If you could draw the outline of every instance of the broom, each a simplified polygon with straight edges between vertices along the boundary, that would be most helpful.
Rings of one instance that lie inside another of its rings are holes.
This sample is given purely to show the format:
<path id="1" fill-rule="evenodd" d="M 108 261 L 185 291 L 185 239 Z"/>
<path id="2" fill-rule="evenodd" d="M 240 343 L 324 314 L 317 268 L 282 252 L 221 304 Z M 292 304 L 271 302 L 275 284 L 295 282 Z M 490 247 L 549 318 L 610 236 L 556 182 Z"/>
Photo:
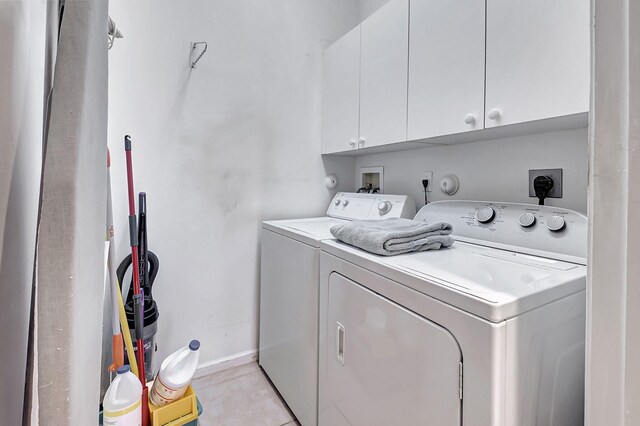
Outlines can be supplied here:
<path id="1" fill-rule="evenodd" d="M 128 191 L 129 213 L 129 225 L 132 259 L 132 276 L 134 287 L 134 316 L 137 345 L 137 354 L 138 374 L 142 387 L 142 426 L 148 426 L 149 422 L 148 391 L 147 393 L 145 370 L 143 334 L 143 303 L 140 288 L 139 262 L 138 255 L 138 244 L 133 179 L 132 159 L 131 152 L 131 139 L 129 135 L 124 136 L 126 160 Z"/>

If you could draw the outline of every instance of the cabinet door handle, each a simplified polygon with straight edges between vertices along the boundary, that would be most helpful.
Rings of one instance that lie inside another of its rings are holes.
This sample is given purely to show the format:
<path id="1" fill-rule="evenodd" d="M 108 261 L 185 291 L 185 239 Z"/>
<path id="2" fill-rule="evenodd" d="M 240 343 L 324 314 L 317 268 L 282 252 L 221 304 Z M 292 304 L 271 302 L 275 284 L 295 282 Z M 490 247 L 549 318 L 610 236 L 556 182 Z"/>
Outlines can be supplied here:
<path id="1" fill-rule="evenodd" d="M 360 148 L 364 147 L 366 139 L 367 138 L 362 137 L 360 139 L 359 137 L 358 144 L 358 148 Z"/>
<path id="2" fill-rule="evenodd" d="M 350 147 L 353 149 L 357 148 L 356 147 L 356 141 L 353 139 L 352 138 L 349 142 Z"/>
<path id="3" fill-rule="evenodd" d="M 336 356 L 337 360 L 340 365 L 344 366 L 345 361 L 344 360 L 345 338 L 345 329 L 343 325 L 338 322 L 337 321 L 336 340 Z"/>
<path id="4" fill-rule="evenodd" d="M 474 115 L 472 114 L 467 114 L 464 119 L 464 121 L 465 123 L 470 125 L 475 123 L 476 119 Z"/>
<path id="5" fill-rule="evenodd" d="M 488 118 L 492 120 L 497 120 L 500 118 L 501 114 L 500 110 L 496 108 L 492 109 L 488 112 Z"/>

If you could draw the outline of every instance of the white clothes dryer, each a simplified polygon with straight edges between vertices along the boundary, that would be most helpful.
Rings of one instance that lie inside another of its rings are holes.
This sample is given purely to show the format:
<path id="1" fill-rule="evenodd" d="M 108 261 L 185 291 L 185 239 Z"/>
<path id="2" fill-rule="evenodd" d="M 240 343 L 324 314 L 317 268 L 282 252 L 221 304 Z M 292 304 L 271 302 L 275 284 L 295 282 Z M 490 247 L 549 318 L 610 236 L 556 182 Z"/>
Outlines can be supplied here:
<path id="1" fill-rule="evenodd" d="M 431 203 L 420 210 L 415 220 L 452 223 L 456 241 L 452 248 L 387 257 L 371 254 L 334 240 L 322 242 L 320 285 L 319 425 L 470 425 L 474 426 L 583 425 L 587 219 L 583 214 L 556 207 L 493 202 L 447 201 Z"/>
<path id="2" fill-rule="evenodd" d="M 259 353 L 259 363 L 299 421 L 303 425 L 317 425 L 318 351 L 318 294 L 320 251 L 320 241 L 334 238 L 329 230 L 333 225 L 356 219 L 379 220 L 394 217 L 412 218 L 415 214 L 415 202 L 405 196 L 382 194 L 365 194 L 340 192 L 334 196 L 324 217 L 263 222 L 262 228 Z"/>

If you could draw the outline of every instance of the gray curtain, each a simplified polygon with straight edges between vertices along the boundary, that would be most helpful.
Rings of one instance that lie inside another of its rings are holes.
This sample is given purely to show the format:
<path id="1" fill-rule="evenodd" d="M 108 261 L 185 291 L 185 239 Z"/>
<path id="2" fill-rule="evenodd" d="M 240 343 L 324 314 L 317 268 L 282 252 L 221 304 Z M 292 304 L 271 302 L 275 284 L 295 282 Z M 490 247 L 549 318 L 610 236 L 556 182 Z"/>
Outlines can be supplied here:
<path id="1" fill-rule="evenodd" d="M 43 425 L 96 424 L 99 404 L 103 290 L 104 286 L 103 265 L 106 187 L 107 109 L 107 0 L 66 0 L 61 21 L 42 178 L 41 210 L 37 242 L 35 319 L 37 384 L 33 391 L 37 393 L 39 423 Z"/>

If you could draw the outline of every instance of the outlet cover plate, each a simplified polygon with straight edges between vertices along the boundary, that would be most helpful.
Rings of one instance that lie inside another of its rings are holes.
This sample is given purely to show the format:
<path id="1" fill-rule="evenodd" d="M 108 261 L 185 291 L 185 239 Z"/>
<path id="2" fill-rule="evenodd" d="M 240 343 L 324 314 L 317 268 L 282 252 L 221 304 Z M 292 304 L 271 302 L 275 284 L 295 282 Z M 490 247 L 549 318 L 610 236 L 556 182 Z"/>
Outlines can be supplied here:
<path id="1" fill-rule="evenodd" d="M 536 197 L 534 189 L 533 184 L 534 179 L 539 176 L 549 176 L 554 181 L 554 185 L 548 197 L 549 198 L 563 198 L 563 184 L 562 180 L 563 176 L 563 169 L 537 169 L 535 170 L 529 170 L 529 197 Z"/>
<path id="2" fill-rule="evenodd" d="M 423 170 L 422 175 L 420 182 L 420 188 L 421 192 L 424 192 L 424 188 L 421 181 L 425 179 L 428 179 L 428 183 L 426 191 L 428 192 L 432 192 L 434 183 L 433 180 L 433 172 L 431 171 L 424 171 Z"/>

